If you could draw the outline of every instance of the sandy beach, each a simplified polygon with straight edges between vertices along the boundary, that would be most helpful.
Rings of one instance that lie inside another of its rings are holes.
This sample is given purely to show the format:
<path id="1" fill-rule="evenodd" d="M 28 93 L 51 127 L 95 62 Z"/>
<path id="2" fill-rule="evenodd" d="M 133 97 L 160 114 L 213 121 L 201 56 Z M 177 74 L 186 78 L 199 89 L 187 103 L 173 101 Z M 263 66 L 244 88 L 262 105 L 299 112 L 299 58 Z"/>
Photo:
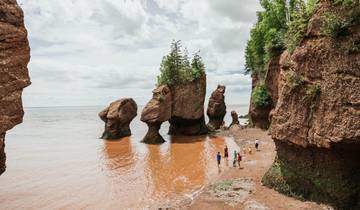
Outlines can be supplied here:
<path id="1" fill-rule="evenodd" d="M 331 207 L 311 202 L 305 202 L 286 196 L 266 187 L 261 185 L 261 179 L 273 162 L 276 155 L 275 146 L 267 131 L 255 128 L 241 129 L 235 128 L 228 131 L 222 131 L 216 135 L 233 136 L 240 148 L 252 148 L 252 154 L 242 152 L 243 160 L 241 163 L 241 169 L 232 166 L 232 150 L 230 153 L 229 163 L 227 164 L 223 161 L 221 165 L 222 174 L 215 183 L 205 188 L 203 192 L 199 194 L 187 208 L 192 210 L 205 209 L 209 210 L 212 209 L 274 209 L 278 210 L 301 209 L 315 210 L 328 209 L 332 209 Z M 260 151 L 256 151 L 254 147 L 255 138 L 260 140 Z"/>

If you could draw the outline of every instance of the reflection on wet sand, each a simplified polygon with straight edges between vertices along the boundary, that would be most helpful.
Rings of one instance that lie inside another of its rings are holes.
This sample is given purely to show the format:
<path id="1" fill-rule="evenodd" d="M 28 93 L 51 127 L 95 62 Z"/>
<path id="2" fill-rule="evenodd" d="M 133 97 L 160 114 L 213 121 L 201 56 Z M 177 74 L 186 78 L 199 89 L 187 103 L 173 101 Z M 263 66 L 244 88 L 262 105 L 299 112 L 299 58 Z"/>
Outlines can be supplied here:
<path id="1" fill-rule="evenodd" d="M 114 189 L 117 197 L 122 199 L 122 207 L 128 208 L 155 207 L 161 203 L 165 203 L 175 199 L 182 199 L 185 195 L 189 196 L 211 181 L 218 173 L 218 169 L 215 158 L 216 151 L 222 152 L 225 144 L 231 149 L 236 147 L 235 143 L 230 139 L 219 137 L 210 138 L 206 136 L 200 136 L 198 137 L 170 137 L 170 141 L 162 145 L 143 145 L 139 147 L 132 145 L 131 139 L 127 138 L 117 142 L 105 142 L 103 151 L 104 153 L 104 159 L 105 173 L 112 179 L 110 183 Z M 139 154 L 145 154 L 140 156 Z"/>

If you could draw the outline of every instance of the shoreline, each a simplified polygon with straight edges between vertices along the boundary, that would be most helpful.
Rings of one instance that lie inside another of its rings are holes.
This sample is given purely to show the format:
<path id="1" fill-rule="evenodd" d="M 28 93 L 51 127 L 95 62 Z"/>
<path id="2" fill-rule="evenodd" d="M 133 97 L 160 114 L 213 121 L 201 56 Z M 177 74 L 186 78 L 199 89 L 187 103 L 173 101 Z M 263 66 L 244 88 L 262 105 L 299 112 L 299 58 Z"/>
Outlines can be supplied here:
<path id="1" fill-rule="evenodd" d="M 334 209 L 329 206 L 308 201 L 303 201 L 281 194 L 274 190 L 266 187 L 262 185 L 261 180 L 263 176 L 271 166 L 276 156 L 275 146 L 273 141 L 266 131 L 255 128 L 251 128 L 241 129 L 236 127 L 228 130 L 218 132 L 216 136 L 232 137 L 241 149 L 241 154 L 244 158 L 241 162 L 241 169 L 232 166 L 231 156 L 230 154 L 228 166 L 225 166 L 223 161 L 221 164 L 222 171 L 220 175 L 209 184 L 203 188 L 203 190 L 193 198 L 191 202 L 187 201 L 183 201 L 176 205 L 175 209 L 188 209 L 192 210 L 205 209 L 257 209 L 261 210 L 270 209 L 276 209 L 285 210 L 290 209 L 323 210 L 329 210 Z M 260 151 L 255 151 L 254 144 L 256 138 L 260 140 Z M 245 155 L 243 152 L 243 147 L 247 148 L 250 146 L 252 149 L 252 155 L 247 150 Z M 233 150 L 228 152 L 232 154 Z"/>

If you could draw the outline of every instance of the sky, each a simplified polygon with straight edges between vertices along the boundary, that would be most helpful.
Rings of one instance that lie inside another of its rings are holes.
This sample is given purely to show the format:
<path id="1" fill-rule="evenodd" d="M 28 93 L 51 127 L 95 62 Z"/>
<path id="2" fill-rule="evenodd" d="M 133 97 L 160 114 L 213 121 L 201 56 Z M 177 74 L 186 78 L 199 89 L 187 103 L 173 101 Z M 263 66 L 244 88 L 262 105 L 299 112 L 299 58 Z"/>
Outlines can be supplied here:
<path id="1" fill-rule="evenodd" d="M 159 66 L 163 56 L 169 52 L 170 45 L 173 40 L 181 40 L 191 55 L 199 50 L 206 67 L 207 77 L 207 92 L 209 96 L 219 83 L 227 86 L 226 104 L 248 104 L 251 90 L 251 79 L 249 75 L 244 75 L 244 52 L 251 27 L 256 21 L 256 11 L 262 10 L 257 0 L 60 0 L 17 0 L 25 12 L 25 22 L 28 32 L 31 50 L 31 60 L 29 64 L 29 69 L 32 85 L 24 90 L 23 99 L 25 107 L 72 106 L 92 106 L 105 105 L 118 98 L 131 97 L 140 105 L 144 105 L 152 96 L 151 92 L 156 83 L 156 77 L 159 73 Z"/>

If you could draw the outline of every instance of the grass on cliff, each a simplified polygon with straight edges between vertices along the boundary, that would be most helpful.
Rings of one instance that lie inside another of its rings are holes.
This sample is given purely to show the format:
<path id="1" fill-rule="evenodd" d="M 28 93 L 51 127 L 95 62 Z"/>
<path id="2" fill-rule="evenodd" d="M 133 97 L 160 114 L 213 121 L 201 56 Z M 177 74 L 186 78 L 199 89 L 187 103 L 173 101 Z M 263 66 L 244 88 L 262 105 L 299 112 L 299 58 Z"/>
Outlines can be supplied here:
<path id="1" fill-rule="evenodd" d="M 322 28 L 322 33 L 333 38 L 337 38 L 343 36 L 349 35 L 350 33 L 349 29 L 352 27 L 358 27 L 360 24 L 360 2 L 358 1 L 353 1 L 349 0 L 349 1 L 344 0 L 342 1 L 337 1 L 333 4 L 341 5 L 341 6 L 346 8 L 348 12 L 341 16 L 337 14 L 329 12 L 324 15 L 324 24 Z"/>
<path id="2" fill-rule="evenodd" d="M 258 84 L 257 84 L 255 88 L 253 89 L 251 98 L 252 102 L 257 108 L 266 107 L 270 106 L 272 103 L 271 97 L 270 96 L 264 83 L 262 82 Z"/>
<path id="3" fill-rule="evenodd" d="M 196 80 L 205 74 L 205 66 L 198 52 L 194 54 L 193 58 L 190 61 L 187 50 L 181 50 L 181 41 L 174 41 L 171 45 L 171 49 L 169 55 L 164 56 L 160 66 L 160 74 L 157 79 L 157 84 L 158 86 L 166 84 L 170 86 Z"/>
<path id="4" fill-rule="evenodd" d="M 287 82 L 287 86 L 289 86 L 289 88 L 290 92 L 291 92 L 305 84 L 305 78 L 301 75 L 296 74 L 294 71 L 289 71 L 288 73 L 287 71 L 286 78 Z"/>

